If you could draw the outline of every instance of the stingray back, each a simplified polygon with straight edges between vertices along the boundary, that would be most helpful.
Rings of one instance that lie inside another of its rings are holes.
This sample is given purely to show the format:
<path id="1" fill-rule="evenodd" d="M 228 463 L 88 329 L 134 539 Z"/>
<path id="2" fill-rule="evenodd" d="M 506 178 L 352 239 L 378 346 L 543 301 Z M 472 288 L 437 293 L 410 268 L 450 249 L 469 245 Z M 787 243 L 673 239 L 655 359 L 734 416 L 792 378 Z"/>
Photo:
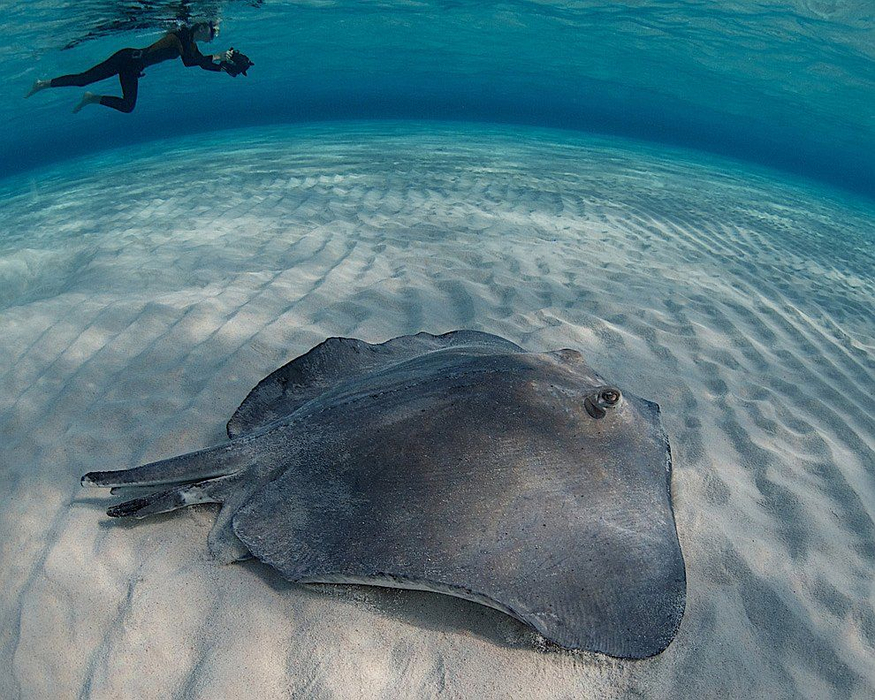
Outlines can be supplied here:
<path id="1" fill-rule="evenodd" d="M 447 359 L 437 352 L 434 364 L 418 359 L 419 382 L 318 411 L 310 428 L 326 438 L 253 496 L 234 518 L 234 530 L 252 553 L 293 581 L 347 581 L 429 588 L 485 602 L 519 618 L 559 645 L 625 657 L 646 657 L 662 651 L 676 633 L 684 607 L 685 575 L 670 499 L 671 455 L 656 405 L 627 394 L 622 410 L 597 421 L 586 414 L 581 398 L 598 378 L 584 365 L 569 368 L 554 356 L 507 355 Z"/>

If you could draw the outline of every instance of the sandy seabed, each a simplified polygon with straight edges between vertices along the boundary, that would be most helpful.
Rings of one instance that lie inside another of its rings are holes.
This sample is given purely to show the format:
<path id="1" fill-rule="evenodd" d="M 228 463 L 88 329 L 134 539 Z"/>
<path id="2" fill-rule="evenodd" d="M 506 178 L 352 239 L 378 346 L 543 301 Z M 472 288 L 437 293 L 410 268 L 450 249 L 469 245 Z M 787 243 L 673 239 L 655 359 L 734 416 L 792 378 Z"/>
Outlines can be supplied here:
<path id="1" fill-rule="evenodd" d="M 464 126 L 351 124 L 229 132 L 96 156 L 0 182 L 0 698 L 624 697 L 871 698 L 875 694 L 875 208 L 865 202 L 716 159 L 557 132 Z M 103 511 L 116 499 L 78 487 L 83 472 L 128 467 L 222 442 L 228 417 L 260 378 L 330 335 L 354 336 L 373 342 L 423 330 L 435 333 L 469 327 L 501 335 L 531 350 L 579 348 L 598 372 L 631 392 L 659 402 L 674 452 L 673 498 L 688 577 L 687 610 L 675 642 L 658 657 L 638 662 L 544 649 L 530 629 L 497 611 L 438 594 L 348 586 L 291 585 L 259 562 L 223 565 L 210 560 L 205 540 L 216 511 L 208 505 L 133 523 L 108 520 Z"/>

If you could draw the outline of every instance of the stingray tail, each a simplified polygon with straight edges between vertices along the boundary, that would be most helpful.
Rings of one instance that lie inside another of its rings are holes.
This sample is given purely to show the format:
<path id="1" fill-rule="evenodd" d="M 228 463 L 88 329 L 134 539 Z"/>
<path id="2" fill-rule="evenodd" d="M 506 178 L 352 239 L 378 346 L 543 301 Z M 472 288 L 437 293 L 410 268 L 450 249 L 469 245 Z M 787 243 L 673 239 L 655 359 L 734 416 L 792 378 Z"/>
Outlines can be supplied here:
<path id="1" fill-rule="evenodd" d="M 136 487 L 180 484 L 233 474 L 249 464 L 248 456 L 237 443 L 232 442 L 222 445 L 124 470 L 91 472 L 82 476 L 81 485 L 87 487 Z"/>
<path id="2" fill-rule="evenodd" d="M 128 501 L 109 508 L 106 513 L 111 517 L 130 517 L 141 518 L 157 514 L 169 512 L 192 505 L 206 503 L 222 503 L 228 490 L 227 479 L 215 479 L 193 484 L 189 484 Z"/>

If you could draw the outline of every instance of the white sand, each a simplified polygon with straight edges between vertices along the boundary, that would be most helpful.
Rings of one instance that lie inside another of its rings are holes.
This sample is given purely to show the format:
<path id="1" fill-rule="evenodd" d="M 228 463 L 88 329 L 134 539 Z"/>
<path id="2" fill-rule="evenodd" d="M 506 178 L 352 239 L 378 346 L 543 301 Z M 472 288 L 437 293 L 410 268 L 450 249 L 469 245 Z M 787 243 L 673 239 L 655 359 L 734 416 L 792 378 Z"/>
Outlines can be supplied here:
<path id="1" fill-rule="evenodd" d="M 569 697 L 872 697 L 875 693 L 875 352 L 874 209 L 836 195 L 771 179 L 719 161 L 695 163 L 688 154 L 622 149 L 546 131 L 347 126 L 246 132 L 150 146 L 124 165 L 102 155 L 0 185 L 0 698 Z M 674 501 L 688 577 L 687 610 L 677 638 L 664 654 L 641 662 L 542 650 L 527 628 L 496 611 L 442 595 L 353 587 L 307 588 L 286 583 L 261 563 L 222 566 L 209 559 L 205 539 L 215 512 L 206 506 L 131 524 L 107 519 L 103 511 L 115 499 L 78 486 L 85 471 L 126 467 L 222 442 L 224 423 L 257 380 L 331 334 L 381 341 L 400 334 L 464 327 L 497 333 L 534 350 L 578 347 L 598 371 L 632 392 L 660 402 L 675 454 Z"/>

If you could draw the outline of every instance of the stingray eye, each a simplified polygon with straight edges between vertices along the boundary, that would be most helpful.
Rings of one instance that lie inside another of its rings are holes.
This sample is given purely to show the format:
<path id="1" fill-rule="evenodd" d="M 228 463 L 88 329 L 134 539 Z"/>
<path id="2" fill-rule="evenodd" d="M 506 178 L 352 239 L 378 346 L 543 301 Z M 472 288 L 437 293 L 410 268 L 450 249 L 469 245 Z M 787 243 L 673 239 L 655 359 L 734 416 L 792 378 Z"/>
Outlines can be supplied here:
<path id="1" fill-rule="evenodd" d="M 617 390 L 612 388 L 603 390 L 600 395 L 600 400 L 606 404 L 613 406 L 619 401 L 620 397 L 620 392 Z"/>
<path id="2" fill-rule="evenodd" d="M 602 419 L 606 414 L 606 409 L 610 409 L 617 405 L 621 397 L 620 391 L 612 387 L 606 387 L 586 397 L 584 402 L 584 406 L 588 414 L 595 419 Z"/>
<path id="3" fill-rule="evenodd" d="M 585 397 L 584 404 L 585 409 L 590 416 L 595 419 L 600 419 L 604 417 L 606 413 L 605 409 L 599 405 L 598 397 L 594 395 Z"/>

